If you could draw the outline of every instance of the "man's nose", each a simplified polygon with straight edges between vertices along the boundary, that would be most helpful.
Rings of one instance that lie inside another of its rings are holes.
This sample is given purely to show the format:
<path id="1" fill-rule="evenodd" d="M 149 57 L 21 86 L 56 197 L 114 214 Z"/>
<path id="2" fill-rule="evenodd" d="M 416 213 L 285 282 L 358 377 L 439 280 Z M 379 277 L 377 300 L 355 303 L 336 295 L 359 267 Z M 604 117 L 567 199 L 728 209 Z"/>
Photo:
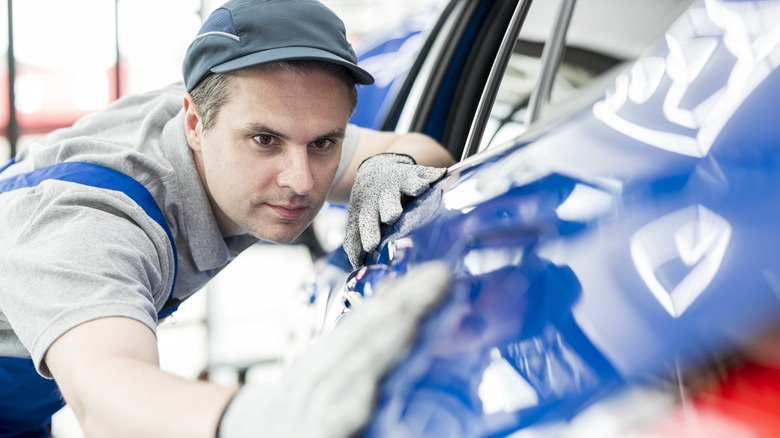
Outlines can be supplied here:
<path id="1" fill-rule="evenodd" d="M 282 164 L 282 168 L 279 173 L 278 178 L 278 184 L 282 187 L 286 187 L 292 189 L 297 195 L 306 195 L 314 188 L 314 183 L 308 155 L 308 148 L 291 148 L 287 151 L 285 160 Z"/>

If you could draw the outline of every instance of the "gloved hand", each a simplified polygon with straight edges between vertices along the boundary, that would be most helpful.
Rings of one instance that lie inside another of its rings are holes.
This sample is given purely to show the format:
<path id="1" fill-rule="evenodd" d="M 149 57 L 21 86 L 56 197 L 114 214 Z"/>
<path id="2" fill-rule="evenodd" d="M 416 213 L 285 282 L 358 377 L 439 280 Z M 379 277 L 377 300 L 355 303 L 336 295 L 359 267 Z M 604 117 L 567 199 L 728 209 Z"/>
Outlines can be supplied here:
<path id="1" fill-rule="evenodd" d="M 404 356 L 410 348 L 421 320 L 443 297 L 450 281 L 448 268 L 443 262 L 432 262 L 416 268 L 400 279 L 391 279 L 380 284 L 376 294 L 362 304 L 330 332 L 326 333 L 309 345 L 285 373 L 278 387 L 244 386 L 234 397 L 228 406 L 220 423 L 218 438 L 233 438 L 254 436 L 283 437 L 340 437 L 353 436 L 366 426 L 371 417 L 378 394 L 378 385 L 390 368 Z"/>
<path id="2" fill-rule="evenodd" d="M 437 168 L 417 165 L 412 157 L 400 154 L 388 153 L 376 155 L 365 160 L 359 167 L 351 194 L 344 248 L 354 269 L 363 264 L 366 254 L 374 250 L 379 245 L 381 236 L 380 223 L 391 225 L 398 220 L 403 210 L 402 205 L 405 196 L 417 197 L 446 174 L 447 168 Z"/>

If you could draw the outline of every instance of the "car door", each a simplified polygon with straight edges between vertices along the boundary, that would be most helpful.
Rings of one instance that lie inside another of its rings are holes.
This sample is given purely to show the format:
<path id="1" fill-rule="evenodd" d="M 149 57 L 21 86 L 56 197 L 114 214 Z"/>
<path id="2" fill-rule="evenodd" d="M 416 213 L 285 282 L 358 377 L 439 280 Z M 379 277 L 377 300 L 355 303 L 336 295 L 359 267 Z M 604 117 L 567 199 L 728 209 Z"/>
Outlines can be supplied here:
<path id="1" fill-rule="evenodd" d="M 382 436 L 405 433 L 415 436 L 495 436 L 547 422 L 568 421 L 593 400 L 622 384 L 622 374 L 660 368 L 696 351 L 724 321 L 686 318 L 693 303 L 709 302 L 719 313 L 718 299 L 698 300 L 721 267 L 733 224 L 703 206 L 725 187 L 717 186 L 723 171 L 703 152 L 689 149 L 680 130 L 698 126 L 685 105 L 696 104 L 697 111 L 711 111 L 706 94 L 725 98 L 724 78 L 732 68 L 715 68 L 733 61 L 733 41 L 717 33 L 709 40 L 715 20 L 737 33 L 750 20 L 749 8 L 737 10 L 731 2 L 702 2 L 687 12 L 688 2 L 616 2 L 610 1 L 516 2 L 486 69 L 476 40 L 496 42 L 463 18 L 468 5 L 485 26 L 491 10 L 456 2 L 452 10 L 451 37 L 433 37 L 387 121 L 396 130 L 420 130 L 442 141 L 462 161 L 452 168 L 448 178 L 409 205 L 404 216 L 388 230 L 378 251 L 368 257 L 367 266 L 351 273 L 331 297 L 333 319 L 348 317 L 349 301 L 369 297 L 382 277 L 403 274 L 409 266 L 431 259 L 447 260 L 458 278 L 451 301 L 427 322 L 413 355 L 389 377 L 369 435 Z M 776 131 L 757 120 L 748 133 L 738 125 L 726 135 L 776 139 Z M 732 308 L 738 304 L 727 292 L 740 272 L 753 272 L 750 263 L 742 263 L 719 289 Z M 688 96 L 677 85 L 697 75 L 704 61 L 713 63 Z M 737 58 L 738 74 L 743 60 L 759 75 L 764 58 Z M 679 194 L 691 180 L 713 191 Z M 581 325 L 574 310 L 590 307 L 592 319 Z M 765 287 L 751 297 L 762 303 L 772 303 Z M 730 320 L 728 326 L 751 319 L 750 311 Z M 723 108 L 738 107 L 749 94 L 744 93 Z M 698 242 L 697 231 L 705 229 L 707 238 Z M 600 338 L 588 336 L 597 325 Z M 692 158 L 704 158 L 701 170 Z M 585 284 L 590 300 L 581 299 Z M 674 292 L 679 279 L 684 293 Z M 672 29 L 668 25 L 685 13 Z"/>
<path id="2" fill-rule="evenodd" d="M 423 94 L 411 93 L 395 122 L 396 129 L 418 129 L 435 136 L 463 158 L 447 179 L 410 205 L 398 223 L 389 228 L 381 248 L 346 283 L 345 301 L 371 296 L 374 285 L 386 276 L 401 275 L 411 266 L 429 259 L 447 260 L 457 278 L 452 301 L 429 320 L 411 357 L 390 376 L 369 435 L 456 436 L 501 436 L 520 429 L 570 420 L 591 402 L 623 384 L 623 378 L 654 370 L 656 378 L 670 363 L 683 367 L 709 346 L 728 338 L 721 327 L 735 329 L 778 306 L 767 285 L 758 285 L 749 306 L 730 293 L 739 278 L 756 287 L 756 273 L 739 244 L 732 244 L 743 256 L 724 258 L 735 227 L 760 228 L 767 239 L 777 240 L 768 223 L 738 213 L 744 202 L 769 213 L 757 197 L 776 198 L 770 190 L 759 196 L 747 189 L 746 165 L 761 179 L 776 180 L 777 168 L 758 164 L 759 149 L 777 140 L 777 129 L 760 116 L 777 90 L 777 65 L 756 51 L 770 27 L 749 38 L 742 31 L 770 3 L 699 2 L 689 10 L 690 2 L 600 2 L 581 1 L 517 3 L 512 23 L 492 61 L 482 84 L 471 84 L 468 72 L 439 72 L 415 77 Z M 736 120 L 709 117 L 721 111 L 743 107 Z M 765 88 L 751 96 L 751 74 L 766 80 Z M 734 171 L 741 188 L 729 187 L 725 174 Z M 721 134 L 720 157 L 706 155 Z M 715 314 L 729 313 L 728 323 L 701 310 L 705 304 Z M 450 89 L 436 78 L 457 78 Z M 740 83 L 735 101 L 725 97 Z M 776 271 L 776 263 L 756 258 Z M 723 106 L 711 106 L 717 97 Z"/>

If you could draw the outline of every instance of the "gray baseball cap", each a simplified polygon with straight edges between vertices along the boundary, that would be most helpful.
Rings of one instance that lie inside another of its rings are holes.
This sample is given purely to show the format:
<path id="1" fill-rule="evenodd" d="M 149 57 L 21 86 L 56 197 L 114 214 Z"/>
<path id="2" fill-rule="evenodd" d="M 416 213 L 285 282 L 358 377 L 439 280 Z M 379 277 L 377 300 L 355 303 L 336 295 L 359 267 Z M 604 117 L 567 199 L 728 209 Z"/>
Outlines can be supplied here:
<path id="1" fill-rule="evenodd" d="M 358 84 L 369 85 L 375 81 L 372 75 L 357 65 L 357 57 L 347 39 L 344 25 L 341 19 L 325 6 L 316 0 L 230 0 L 211 14 L 204 22 L 197 36 L 190 45 L 185 55 L 183 66 L 184 81 L 187 91 L 192 91 L 203 78 L 211 72 L 225 73 L 257 65 L 289 60 L 324 60 L 344 66 Z"/>

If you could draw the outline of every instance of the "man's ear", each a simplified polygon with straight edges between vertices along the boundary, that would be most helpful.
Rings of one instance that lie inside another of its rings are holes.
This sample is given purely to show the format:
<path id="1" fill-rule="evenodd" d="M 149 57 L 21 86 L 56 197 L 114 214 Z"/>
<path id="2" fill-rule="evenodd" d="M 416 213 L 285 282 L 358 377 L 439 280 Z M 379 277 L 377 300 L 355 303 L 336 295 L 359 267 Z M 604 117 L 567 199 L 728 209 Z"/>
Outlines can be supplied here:
<path id="1" fill-rule="evenodd" d="M 184 118 L 184 124 L 185 134 L 190 148 L 196 151 L 200 151 L 202 132 L 202 121 L 198 106 L 190 93 L 185 93 L 183 103 L 183 108 L 185 113 Z"/>

